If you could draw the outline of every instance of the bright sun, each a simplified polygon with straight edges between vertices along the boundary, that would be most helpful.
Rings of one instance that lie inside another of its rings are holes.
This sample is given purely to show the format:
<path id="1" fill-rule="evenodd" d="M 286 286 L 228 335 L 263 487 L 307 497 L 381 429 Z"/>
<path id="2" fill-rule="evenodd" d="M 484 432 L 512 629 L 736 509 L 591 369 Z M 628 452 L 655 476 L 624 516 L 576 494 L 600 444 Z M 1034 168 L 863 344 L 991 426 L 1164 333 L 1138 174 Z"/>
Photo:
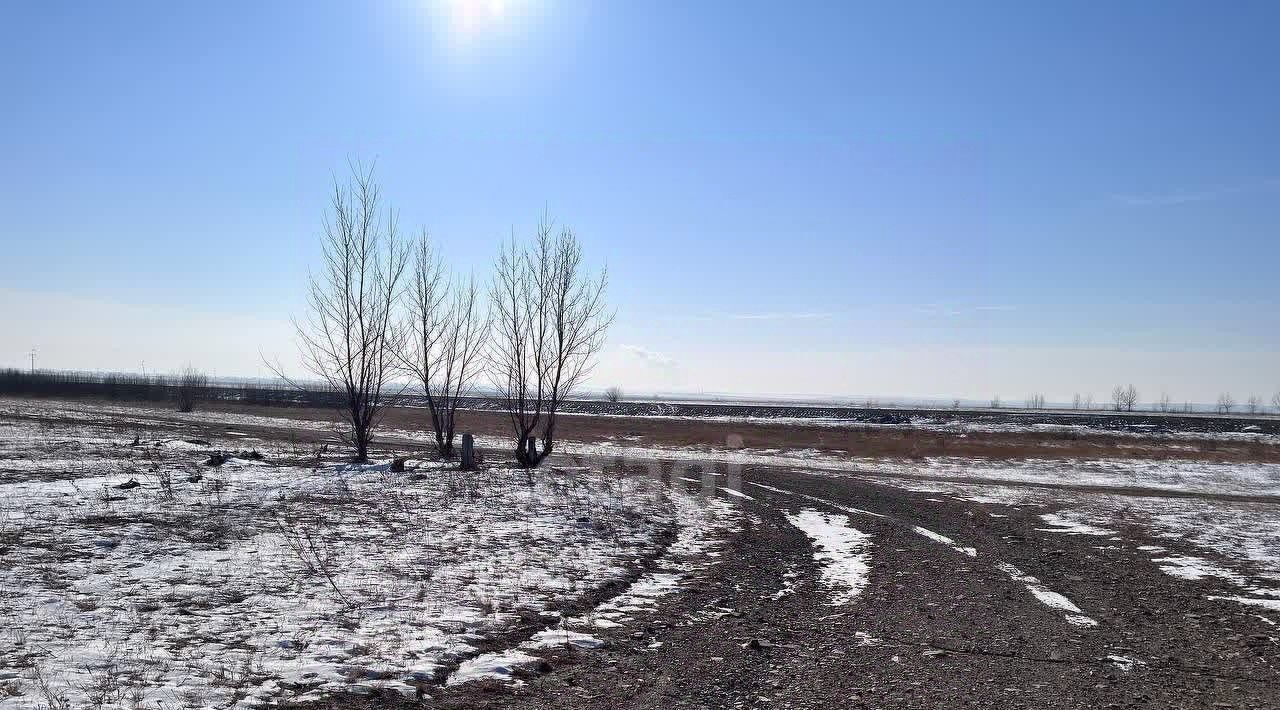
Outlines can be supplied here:
<path id="1" fill-rule="evenodd" d="M 487 27 L 501 22 L 506 15 L 507 7 L 507 0 L 444 0 L 454 30 L 468 34 L 482 30 Z"/>

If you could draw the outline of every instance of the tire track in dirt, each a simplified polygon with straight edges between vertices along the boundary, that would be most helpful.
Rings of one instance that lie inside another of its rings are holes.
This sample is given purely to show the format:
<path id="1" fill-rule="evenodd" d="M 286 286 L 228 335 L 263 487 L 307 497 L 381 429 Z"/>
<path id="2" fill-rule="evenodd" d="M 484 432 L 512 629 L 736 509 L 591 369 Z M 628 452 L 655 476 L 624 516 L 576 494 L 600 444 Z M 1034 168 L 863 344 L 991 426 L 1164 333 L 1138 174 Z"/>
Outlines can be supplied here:
<path id="1" fill-rule="evenodd" d="M 1065 613 L 1064 617 L 1067 622 L 1076 626 L 1085 627 L 1097 627 L 1097 622 L 1084 614 L 1078 607 L 1065 596 L 1048 588 L 1035 577 L 1026 574 L 1013 565 L 998 560 L 993 563 L 994 567 L 1007 575 L 1012 580 L 1023 585 L 1032 596 L 1048 607 Z M 886 515 L 840 504 L 820 497 L 753 482 L 747 483 L 775 493 L 798 497 L 843 511 L 851 513 L 881 517 L 909 528 L 912 532 L 961 554 L 975 559 L 978 555 L 976 548 L 960 545 L 949 537 L 918 525 L 899 521 Z"/>

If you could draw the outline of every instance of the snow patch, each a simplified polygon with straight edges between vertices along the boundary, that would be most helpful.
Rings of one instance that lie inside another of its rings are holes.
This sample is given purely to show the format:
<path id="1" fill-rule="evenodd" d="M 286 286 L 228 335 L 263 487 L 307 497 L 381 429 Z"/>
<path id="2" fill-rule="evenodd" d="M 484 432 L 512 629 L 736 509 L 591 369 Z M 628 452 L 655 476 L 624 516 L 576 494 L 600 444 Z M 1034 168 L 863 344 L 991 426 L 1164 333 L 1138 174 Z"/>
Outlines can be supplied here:
<path id="1" fill-rule="evenodd" d="M 1109 536 L 1116 535 L 1115 531 L 1097 527 L 1075 519 L 1058 514 L 1049 513 L 1038 516 L 1052 527 L 1036 529 L 1041 532 L 1062 533 L 1073 535 Z"/>
<path id="2" fill-rule="evenodd" d="M 853 507 L 841 505 L 832 501 L 807 494 L 792 491 L 756 482 L 748 482 L 748 485 L 756 486 L 762 489 L 781 494 L 794 496 L 829 506 L 848 513 L 877 517 L 881 518 L 886 517 L 882 514 L 873 512 Z"/>
<path id="3" fill-rule="evenodd" d="M 1065 619 L 1074 626 L 1089 627 L 1097 626 L 1097 622 L 1091 618 L 1083 614 L 1081 610 L 1065 596 L 1051 590 L 1043 584 L 1037 578 L 1026 574 L 1013 565 L 1003 562 L 999 562 L 995 566 L 1016 582 L 1023 584 L 1037 600 L 1048 607 L 1059 611 L 1066 612 Z"/>
<path id="4" fill-rule="evenodd" d="M 535 664 L 539 659 L 518 649 L 511 649 L 506 651 L 484 654 L 464 661 L 449 677 L 446 682 L 446 686 L 454 686 L 478 680 L 493 679 L 516 683 L 522 683 L 513 677 L 515 672 L 522 667 Z"/>
<path id="5" fill-rule="evenodd" d="M 788 521 L 807 535 L 815 547 L 814 557 L 822 565 L 822 576 L 836 591 L 833 595 L 833 605 L 852 603 L 868 583 L 870 536 L 850 526 L 845 516 L 824 513 L 811 509 L 805 509 L 798 513 L 786 515 Z"/>
<path id="6" fill-rule="evenodd" d="M 1109 655 L 1104 658 L 1124 671 L 1129 672 L 1137 665 L 1146 665 L 1145 662 L 1121 655 Z"/>
<path id="7" fill-rule="evenodd" d="M 1280 612 L 1280 598 L 1262 598 L 1235 596 L 1209 596 L 1208 599 L 1233 601 L 1242 604 L 1262 607 L 1269 610 Z"/>
<path id="8" fill-rule="evenodd" d="M 977 554 L 976 548 L 960 546 L 955 541 L 948 537 L 919 526 L 913 526 L 913 531 L 920 535 L 949 547 L 957 552 L 964 554 L 970 557 L 976 558 Z"/>
<path id="9" fill-rule="evenodd" d="M 718 490 L 731 496 L 747 500 L 755 500 L 753 497 L 735 489 L 724 487 L 719 487 Z"/>

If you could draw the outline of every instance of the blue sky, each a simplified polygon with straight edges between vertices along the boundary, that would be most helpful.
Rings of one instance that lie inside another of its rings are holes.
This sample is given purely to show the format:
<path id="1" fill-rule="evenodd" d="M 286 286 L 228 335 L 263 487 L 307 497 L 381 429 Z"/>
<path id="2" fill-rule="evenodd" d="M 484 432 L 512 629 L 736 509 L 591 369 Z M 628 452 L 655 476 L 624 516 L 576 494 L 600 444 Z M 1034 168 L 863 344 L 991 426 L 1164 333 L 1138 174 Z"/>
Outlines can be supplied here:
<path id="1" fill-rule="evenodd" d="M 608 264 L 618 317 L 594 384 L 646 390 L 980 398 L 1043 391 L 1053 400 L 1134 380 L 1144 392 L 1208 401 L 1227 388 L 1239 398 L 1280 389 L 1280 181 L 1279 6 L 1273 3 L 601 3 L 487 0 L 477 3 L 8 3 L 0 12 L 0 79 L 8 99 L 0 117 L 0 230 L 5 256 L 0 365 L 20 365 L 33 345 L 49 367 L 174 369 L 187 361 L 225 375 L 258 374 L 258 352 L 290 356 L 289 316 L 299 312 L 331 176 L 353 158 L 377 161 L 379 179 L 405 225 L 429 227 L 458 269 L 485 275 L 499 240 L 513 229 L 527 233 L 544 207 L 575 228 L 593 261 Z"/>

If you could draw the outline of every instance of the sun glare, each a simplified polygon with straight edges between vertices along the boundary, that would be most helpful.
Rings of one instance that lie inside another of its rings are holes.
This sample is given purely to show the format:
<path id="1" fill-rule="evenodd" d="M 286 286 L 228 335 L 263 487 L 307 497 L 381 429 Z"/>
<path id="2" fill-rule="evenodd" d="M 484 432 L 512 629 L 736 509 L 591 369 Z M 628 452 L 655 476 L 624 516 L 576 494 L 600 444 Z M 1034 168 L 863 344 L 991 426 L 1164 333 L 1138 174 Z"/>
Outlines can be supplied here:
<path id="1" fill-rule="evenodd" d="M 501 23 L 507 15 L 508 5 L 507 0 L 444 0 L 445 9 L 454 32 L 470 35 Z"/>

